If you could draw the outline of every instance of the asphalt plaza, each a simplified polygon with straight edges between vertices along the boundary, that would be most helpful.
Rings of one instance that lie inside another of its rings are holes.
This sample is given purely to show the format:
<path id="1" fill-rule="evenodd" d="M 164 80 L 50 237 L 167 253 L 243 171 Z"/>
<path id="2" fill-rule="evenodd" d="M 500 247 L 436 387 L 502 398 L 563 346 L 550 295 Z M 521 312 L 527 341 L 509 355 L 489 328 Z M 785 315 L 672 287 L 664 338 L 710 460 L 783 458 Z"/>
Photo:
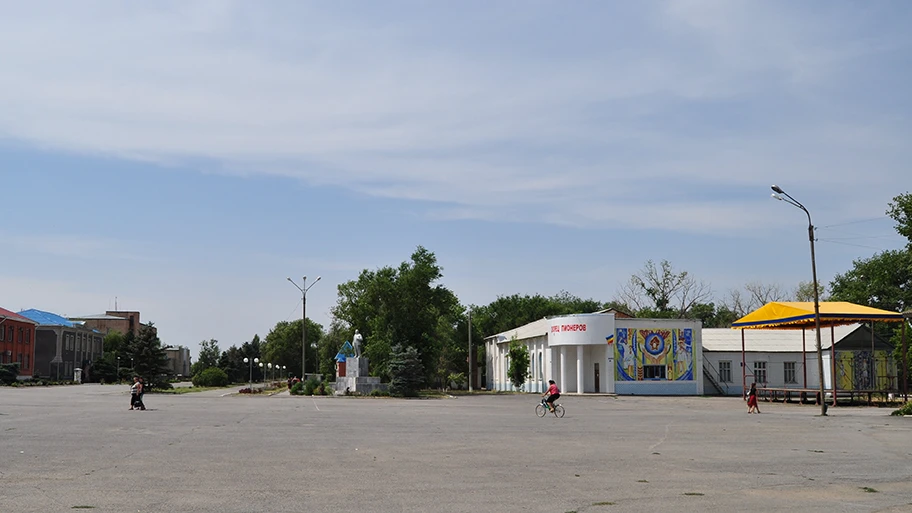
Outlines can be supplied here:
<path id="1" fill-rule="evenodd" d="M 817 407 L 760 403 L 761 415 L 749 415 L 738 398 L 668 397 L 562 397 L 567 413 L 563 419 L 535 417 L 536 395 L 482 395 L 420 400 L 236 395 L 230 390 L 174 395 L 146 395 L 147 411 L 129 411 L 127 386 L 84 385 L 52 388 L 0 388 L 0 509 L 4 512 L 59 512 L 83 509 L 100 512 L 290 512 L 315 511 L 416 512 L 505 512 L 788 511 L 803 512 L 912 511 L 912 449 L 909 442 L 912 419 L 890 416 L 887 408 L 840 407 L 821 418 Z"/>

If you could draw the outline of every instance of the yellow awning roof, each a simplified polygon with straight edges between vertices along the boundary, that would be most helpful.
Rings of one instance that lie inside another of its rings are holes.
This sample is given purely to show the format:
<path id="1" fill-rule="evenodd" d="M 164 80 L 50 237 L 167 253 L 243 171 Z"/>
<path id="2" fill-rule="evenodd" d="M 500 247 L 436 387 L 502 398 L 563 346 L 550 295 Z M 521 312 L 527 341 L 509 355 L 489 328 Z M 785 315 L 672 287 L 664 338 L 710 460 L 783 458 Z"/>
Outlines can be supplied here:
<path id="1" fill-rule="evenodd" d="M 772 328 L 789 329 L 814 328 L 815 324 L 814 302 L 771 302 L 732 323 L 732 329 L 768 329 Z M 901 322 L 903 318 L 902 314 L 846 302 L 820 302 L 819 306 L 821 326 L 831 326 L 871 321 L 886 322 Z"/>

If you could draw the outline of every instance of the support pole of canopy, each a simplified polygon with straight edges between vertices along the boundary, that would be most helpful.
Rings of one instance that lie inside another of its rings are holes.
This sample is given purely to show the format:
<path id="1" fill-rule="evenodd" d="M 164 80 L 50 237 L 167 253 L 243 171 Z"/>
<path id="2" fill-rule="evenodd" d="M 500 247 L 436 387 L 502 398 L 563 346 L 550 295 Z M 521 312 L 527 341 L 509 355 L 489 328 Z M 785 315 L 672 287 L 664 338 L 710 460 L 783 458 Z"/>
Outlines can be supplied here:
<path id="1" fill-rule="evenodd" d="M 807 389 L 807 377 L 806 354 L 806 330 L 802 327 L 802 347 L 803 369 L 803 388 Z"/>
<path id="2" fill-rule="evenodd" d="M 742 351 L 742 360 L 741 364 L 742 372 L 742 400 L 747 396 L 745 394 L 746 390 L 746 370 L 745 347 L 745 331 L 742 327 L 741 331 Z"/>
<path id="3" fill-rule="evenodd" d="M 832 390 L 832 405 L 835 406 L 837 405 L 837 399 L 836 395 L 837 391 L 836 376 L 836 363 L 835 340 L 835 334 L 834 325 L 831 325 L 831 368 Z"/>
<path id="4" fill-rule="evenodd" d="M 901 389 L 903 393 L 904 401 L 908 401 L 908 359 L 907 348 L 906 327 L 907 321 L 904 317 L 901 330 L 902 346 L 903 381 Z"/>

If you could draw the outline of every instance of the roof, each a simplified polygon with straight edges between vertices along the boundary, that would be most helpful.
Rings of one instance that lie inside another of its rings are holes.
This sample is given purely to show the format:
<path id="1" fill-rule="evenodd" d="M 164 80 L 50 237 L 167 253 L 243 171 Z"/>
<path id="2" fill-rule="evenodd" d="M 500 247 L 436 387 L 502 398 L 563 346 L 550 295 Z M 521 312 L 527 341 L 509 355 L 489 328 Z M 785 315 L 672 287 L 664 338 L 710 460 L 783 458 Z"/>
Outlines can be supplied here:
<path id="1" fill-rule="evenodd" d="M 38 323 L 33 320 L 11 311 L 0 307 L 0 319 L 8 319 L 16 321 L 29 323 L 38 325 Z"/>
<path id="2" fill-rule="evenodd" d="M 744 332 L 744 347 L 747 352 L 802 352 L 802 331 L 793 329 L 752 329 Z M 830 350 L 831 337 L 835 337 L 837 349 L 870 349 L 871 333 L 869 327 L 859 324 L 834 326 L 832 336 L 829 327 L 821 332 L 821 349 Z M 703 351 L 732 352 L 740 352 L 742 347 L 741 332 L 725 328 L 703 328 L 701 335 Z M 809 351 L 816 350 L 816 338 L 815 329 L 807 329 L 804 334 L 805 338 L 804 348 Z M 893 347 L 877 337 L 875 347 L 879 350 L 887 350 Z"/>
<path id="3" fill-rule="evenodd" d="M 815 327 L 815 311 L 813 302 L 771 302 L 732 323 L 732 329 L 754 329 L 763 328 L 796 329 Z M 820 326 L 835 326 L 870 321 L 893 322 L 901 322 L 903 318 L 902 314 L 847 302 L 819 302 Z"/>
<path id="4" fill-rule="evenodd" d="M 19 314 L 43 326 L 58 326 L 73 327 L 74 323 L 59 315 L 52 313 L 35 309 L 30 309 L 19 312 Z"/>
<path id="5" fill-rule="evenodd" d="M 543 318 L 522 326 L 485 338 L 495 338 L 497 343 L 505 342 L 513 339 L 522 340 L 547 335 L 551 323 L 549 318 Z"/>
<path id="6" fill-rule="evenodd" d="M 129 319 L 123 317 L 113 316 L 105 314 L 93 314 L 95 315 L 78 316 L 70 317 L 69 320 L 113 320 L 124 321 Z"/>

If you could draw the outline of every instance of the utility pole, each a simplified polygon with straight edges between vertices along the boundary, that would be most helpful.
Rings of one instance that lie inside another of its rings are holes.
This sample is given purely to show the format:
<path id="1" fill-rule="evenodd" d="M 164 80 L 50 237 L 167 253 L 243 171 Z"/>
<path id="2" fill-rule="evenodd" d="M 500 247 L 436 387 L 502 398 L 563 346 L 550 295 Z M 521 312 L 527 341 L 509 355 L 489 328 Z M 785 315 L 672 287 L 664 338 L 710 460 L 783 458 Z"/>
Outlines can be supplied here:
<path id="1" fill-rule="evenodd" d="M 470 392 L 473 391 L 473 380 L 472 382 L 473 371 L 472 346 L 472 335 L 471 312 L 471 306 L 469 306 L 468 311 L 468 368 L 468 389 Z"/>

